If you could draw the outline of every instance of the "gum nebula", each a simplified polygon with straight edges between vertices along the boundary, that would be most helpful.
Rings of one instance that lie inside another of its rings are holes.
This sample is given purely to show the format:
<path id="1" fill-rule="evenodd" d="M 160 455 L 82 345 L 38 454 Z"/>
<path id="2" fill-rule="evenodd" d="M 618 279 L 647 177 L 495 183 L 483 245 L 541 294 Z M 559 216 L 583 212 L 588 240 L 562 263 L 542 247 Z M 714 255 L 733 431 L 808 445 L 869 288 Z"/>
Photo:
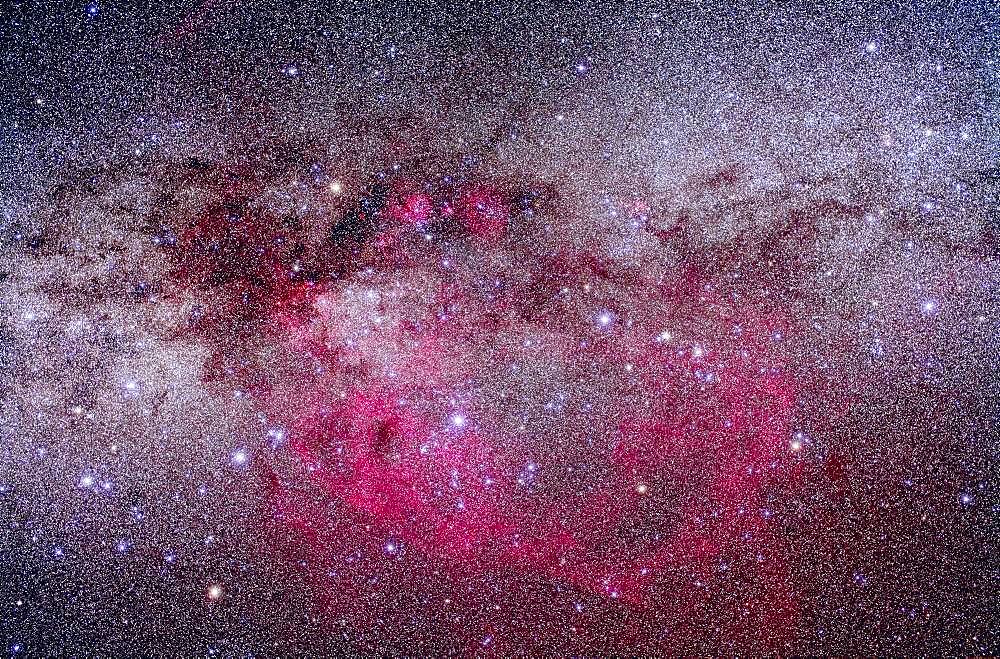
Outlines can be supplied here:
<path id="1" fill-rule="evenodd" d="M 148 12 L 97 0 L 88 4 L 14 4 L 5 20 L 1 154 L 9 169 L 0 198 L 0 411 L 1 651 L 12 656 L 190 655 L 195 656 L 669 656 L 680 654 L 991 654 L 998 646 L 997 428 L 1000 367 L 995 13 L 988 8 L 765 8 L 746 14 L 724 6 L 620 12 L 605 6 L 469 9 L 171 2 Z"/>

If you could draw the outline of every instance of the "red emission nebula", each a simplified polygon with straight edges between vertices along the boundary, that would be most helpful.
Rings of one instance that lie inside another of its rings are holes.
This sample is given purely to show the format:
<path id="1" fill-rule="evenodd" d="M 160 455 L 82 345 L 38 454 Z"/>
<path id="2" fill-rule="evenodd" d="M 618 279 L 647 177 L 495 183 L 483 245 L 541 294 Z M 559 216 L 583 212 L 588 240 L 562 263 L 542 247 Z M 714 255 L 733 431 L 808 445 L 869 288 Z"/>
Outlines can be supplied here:
<path id="1" fill-rule="evenodd" d="M 695 269 L 654 280 L 641 269 L 616 269 L 584 250 L 545 253 L 531 241 L 544 200 L 537 190 L 514 192 L 495 182 L 445 177 L 429 182 L 384 174 L 328 227 L 323 241 L 310 244 L 303 232 L 244 205 L 241 176 L 229 173 L 219 193 L 220 201 L 181 228 L 170 246 L 177 288 L 212 295 L 214 308 L 201 310 L 195 326 L 218 337 L 232 337 L 234 317 L 290 360 L 311 363 L 312 377 L 269 381 L 264 367 L 233 355 L 231 340 L 212 361 L 208 377 L 237 392 L 250 394 L 266 416 L 284 423 L 279 441 L 290 457 L 269 470 L 267 534 L 279 552 L 313 576 L 317 608 L 363 630 L 373 617 L 384 630 L 404 629 L 415 614 L 463 650 L 519 651 L 506 640 L 519 635 L 535 653 L 551 647 L 666 650 L 697 638 L 710 619 L 726 621 L 716 627 L 717 642 L 779 647 L 798 625 L 797 588 L 785 563 L 791 544 L 767 508 L 802 482 L 791 418 L 797 386 L 770 347 L 785 322 L 780 311 L 721 296 Z M 711 347 L 679 340 L 666 327 L 700 326 Z M 398 563 L 373 581 L 366 566 L 389 559 Z M 543 401 L 539 378 L 563 392 Z M 502 594 L 498 604 L 482 605 L 483 588 Z M 560 592 L 563 604 L 553 607 L 551 593 Z"/>

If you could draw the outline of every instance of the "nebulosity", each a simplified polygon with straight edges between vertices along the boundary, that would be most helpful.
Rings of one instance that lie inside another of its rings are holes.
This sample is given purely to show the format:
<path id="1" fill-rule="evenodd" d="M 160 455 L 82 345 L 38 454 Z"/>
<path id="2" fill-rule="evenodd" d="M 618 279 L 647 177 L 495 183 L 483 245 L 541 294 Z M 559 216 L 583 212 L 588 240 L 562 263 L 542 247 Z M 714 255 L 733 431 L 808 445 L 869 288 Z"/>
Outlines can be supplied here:
<path id="1" fill-rule="evenodd" d="M 426 7 L 275 10 L 203 6 L 147 15 L 95 2 L 42 17 L 23 7 L 11 21 L 12 53 L 30 53 L 49 23 L 57 53 L 37 77 L 50 87 L 14 80 L 2 152 L 18 165 L 2 203 L 3 427 L 0 473 L 4 589 L 0 633 L 9 654 L 166 654 L 655 655 L 685 653 L 987 653 L 996 647 L 996 493 L 997 289 L 995 110 L 990 99 L 991 13 L 977 8 L 877 14 L 655 10 L 612 15 L 611 8 L 442 12 Z M 133 73 L 99 70 L 82 83 L 70 63 L 97 48 Z M 156 36 L 145 51 L 127 36 Z"/>
<path id="2" fill-rule="evenodd" d="M 362 621 L 380 618 L 399 629 L 421 612 L 432 620 L 443 597 L 462 623 L 428 622 L 442 650 L 490 646 L 513 653 L 503 629 L 542 622 L 549 630 L 533 641 L 534 651 L 642 647 L 664 651 L 698 639 L 698 613 L 724 583 L 748 584 L 756 605 L 713 604 L 713 613 L 730 619 L 717 641 L 771 647 L 787 638 L 795 624 L 796 596 L 782 572 L 789 542 L 770 519 L 769 503 L 801 479 L 798 455 L 807 440 L 791 426 L 795 384 L 772 340 L 787 322 L 780 312 L 725 298 L 690 268 L 651 276 L 649 265 L 623 265 L 555 237 L 540 246 L 534 239 L 566 209 L 535 184 L 512 189 L 470 173 L 441 175 L 418 186 L 402 173 L 383 173 L 315 236 L 227 194 L 240 184 L 224 173 L 220 201 L 155 232 L 173 264 L 165 285 L 195 299 L 190 330 L 216 346 L 209 375 L 222 389 L 248 396 L 276 427 L 268 435 L 281 461 L 259 469 L 267 484 L 266 519 L 276 537 L 278 555 L 307 560 L 325 572 L 317 586 L 323 607 L 357 622 L 361 637 L 375 639 Z M 607 641 L 557 632 L 584 612 Z M 634 609 L 651 626 L 619 637 L 616 617 Z M 265 344 L 267 357 L 231 343 L 234 334 L 246 332 Z M 386 601 L 383 589 L 425 595 L 422 606 Z M 274 377 L 274 363 L 309 363 L 309 370 L 293 377 Z M 504 604 L 477 602 L 478 582 L 506 595 Z M 366 577 L 372 560 L 391 563 L 383 585 Z M 560 608 L 543 599 L 546 587 L 567 592 Z M 251 462 L 251 449 L 234 453 L 237 463 Z"/>

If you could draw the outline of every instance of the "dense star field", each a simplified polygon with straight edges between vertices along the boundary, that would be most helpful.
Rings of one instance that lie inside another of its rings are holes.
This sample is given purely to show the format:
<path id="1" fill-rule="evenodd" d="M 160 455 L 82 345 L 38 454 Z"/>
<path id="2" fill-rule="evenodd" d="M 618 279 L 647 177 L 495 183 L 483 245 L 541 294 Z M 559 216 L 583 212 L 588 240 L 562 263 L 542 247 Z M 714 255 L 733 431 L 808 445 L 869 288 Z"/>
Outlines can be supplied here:
<path id="1" fill-rule="evenodd" d="M 766 654 L 986 654 L 1000 652 L 1000 497 L 998 491 L 1000 388 L 1000 10 L 989 3 L 759 6 L 750 13 L 711 3 L 679 8 L 583 2 L 572 8 L 522 4 L 452 6 L 171 0 L 143 10 L 109 0 L 2 3 L 0 37 L 0 652 L 13 656 L 559 655 Z"/>

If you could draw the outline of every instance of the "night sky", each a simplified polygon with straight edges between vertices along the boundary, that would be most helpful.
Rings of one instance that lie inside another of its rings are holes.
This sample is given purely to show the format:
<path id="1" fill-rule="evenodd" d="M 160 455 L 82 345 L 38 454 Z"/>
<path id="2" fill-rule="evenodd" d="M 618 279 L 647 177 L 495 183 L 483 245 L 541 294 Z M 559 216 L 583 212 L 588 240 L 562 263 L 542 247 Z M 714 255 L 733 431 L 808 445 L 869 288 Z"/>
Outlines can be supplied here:
<path id="1" fill-rule="evenodd" d="M 759 4 L 746 12 L 708 1 L 685 8 L 586 1 L 554 5 L 171 1 L 143 9 L 109 0 L 3 2 L 0 12 L 0 656 L 578 656 L 708 654 L 990 654 L 1000 652 L 1000 13 L 996 3 Z"/>

